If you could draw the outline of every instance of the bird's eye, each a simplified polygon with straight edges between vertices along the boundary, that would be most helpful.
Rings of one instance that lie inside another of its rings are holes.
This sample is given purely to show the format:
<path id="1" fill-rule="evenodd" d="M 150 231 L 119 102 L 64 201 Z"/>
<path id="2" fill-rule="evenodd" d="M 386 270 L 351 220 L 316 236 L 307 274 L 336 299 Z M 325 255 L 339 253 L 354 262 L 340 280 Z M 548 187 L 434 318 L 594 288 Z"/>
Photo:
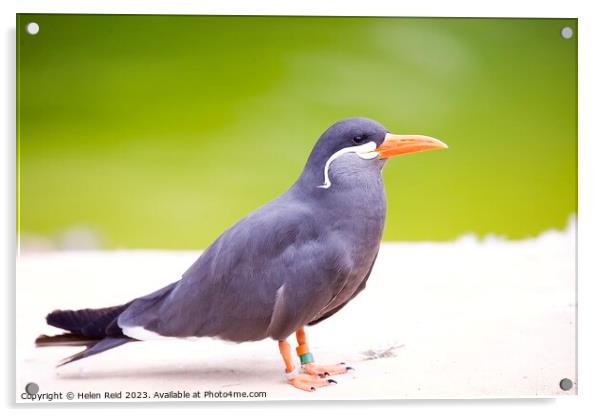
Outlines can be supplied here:
<path id="1" fill-rule="evenodd" d="M 353 143 L 357 145 L 361 144 L 364 140 L 364 137 L 360 135 L 356 136 L 352 139 L 352 141 Z"/>

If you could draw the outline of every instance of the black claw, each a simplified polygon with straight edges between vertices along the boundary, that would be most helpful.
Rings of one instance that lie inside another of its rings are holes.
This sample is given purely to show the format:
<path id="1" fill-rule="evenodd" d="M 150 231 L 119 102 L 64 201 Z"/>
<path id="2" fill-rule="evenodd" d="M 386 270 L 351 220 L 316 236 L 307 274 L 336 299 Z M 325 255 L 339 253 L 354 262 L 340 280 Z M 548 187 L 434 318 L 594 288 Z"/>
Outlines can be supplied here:
<path id="1" fill-rule="evenodd" d="M 337 381 L 333 379 L 328 379 L 328 383 L 331 384 L 337 384 Z"/>
<path id="2" fill-rule="evenodd" d="M 347 363 L 344 362 L 340 362 L 340 365 L 344 365 Z"/>
<path id="3" fill-rule="evenodd" d="M 310 386 L 310 390 L 312 391 L 315 391 L 316 389 L 316 388 L 312 386 L 311 388 Z"/>
<path id="4" fill-rule="evenodd" d="M 347 366 L 346 369 L 346 371 L 354 371 L 355 369 L 353 367 Z"/>

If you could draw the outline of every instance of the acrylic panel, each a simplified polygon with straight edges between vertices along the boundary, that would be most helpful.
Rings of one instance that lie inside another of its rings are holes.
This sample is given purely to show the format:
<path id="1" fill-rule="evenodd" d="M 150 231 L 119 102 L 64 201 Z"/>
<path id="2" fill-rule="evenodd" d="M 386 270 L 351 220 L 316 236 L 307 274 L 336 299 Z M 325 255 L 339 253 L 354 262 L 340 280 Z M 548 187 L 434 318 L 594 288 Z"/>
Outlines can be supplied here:
<path id="1" fill-rule="evenodd" d="M 18 218 L 16 392 L 18 402 L 163 401 L 526 397 L 576 395 L 577 19 L 111 15 L 19 14 L 17 20 L 17 208 Z M 79 359 L 56 368 L 63 358 Z"/>

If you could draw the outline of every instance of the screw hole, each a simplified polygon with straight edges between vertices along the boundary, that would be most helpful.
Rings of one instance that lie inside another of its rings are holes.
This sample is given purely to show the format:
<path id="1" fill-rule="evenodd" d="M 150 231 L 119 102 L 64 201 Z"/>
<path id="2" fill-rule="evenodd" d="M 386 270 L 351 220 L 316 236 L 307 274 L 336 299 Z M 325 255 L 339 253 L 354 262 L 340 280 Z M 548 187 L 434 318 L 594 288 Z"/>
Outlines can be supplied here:
<path id="1" fill-rule="evenodd" d="M 39 387 L 36 383 L 32 382 L 30 382 L 25 386 L 25 390 L 27 394 L 34 395 L 38 393 L 39 391 Z"/>
<path id="2" fill-rule="evenodd" d="M 31 35 L 36 35 L 39 31 L 40 27 L 39 26 L 36 22 L 31 22 L 27 24 L 26 29 L 27 33 Z"/>
<path id="3" fill-rule="evenodd" d="M 565 378 L 561 380 L 559 384 L 561 389 L 564 391 L 568 391 L 573 387 L 573 383 L 571 379 Z"/>
<path id="4" fill-rule="evenodd" d="M 560 33 L 563 39 L 569 39 L 573 37 L 573 32 L 572 28 L 567 26 L 562 28 Z"/>

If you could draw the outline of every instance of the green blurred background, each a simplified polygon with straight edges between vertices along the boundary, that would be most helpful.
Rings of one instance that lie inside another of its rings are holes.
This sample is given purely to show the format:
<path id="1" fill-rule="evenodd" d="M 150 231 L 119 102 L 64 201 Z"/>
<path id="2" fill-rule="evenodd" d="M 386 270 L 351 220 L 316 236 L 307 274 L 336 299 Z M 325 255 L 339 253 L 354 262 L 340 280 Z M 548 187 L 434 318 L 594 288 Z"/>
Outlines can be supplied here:
<path id="1" fill-rule="evenodd" d="M 60 246 L 72 230 L 93 234 L 94 246 L 113 248 L 202 248 L 243 215 L 286 190 L 297 177 L 318 135 L 334 121 L 356 115 L 377 119 L 394 133 L 419 133 L 438 137 L 450 145 L 448 150 L 406 156 L 389 161 L 384 173 L 389 208 L 384 240 L 450 240 L 467 233 L 525 238 L 551 228 L 564 228 L 570 215 L 576 212 L 576 149 L 577 19 L 481 19 L 63 15 L 20 14 L 17 22 L 19 197 L 20 236 Z M 30 21 L 38 22 L 41 31 L 33 37 L 24 31 Z M 567 40 L 559 35 L 563 27 L 572 26 L 575 36 Z"/>

